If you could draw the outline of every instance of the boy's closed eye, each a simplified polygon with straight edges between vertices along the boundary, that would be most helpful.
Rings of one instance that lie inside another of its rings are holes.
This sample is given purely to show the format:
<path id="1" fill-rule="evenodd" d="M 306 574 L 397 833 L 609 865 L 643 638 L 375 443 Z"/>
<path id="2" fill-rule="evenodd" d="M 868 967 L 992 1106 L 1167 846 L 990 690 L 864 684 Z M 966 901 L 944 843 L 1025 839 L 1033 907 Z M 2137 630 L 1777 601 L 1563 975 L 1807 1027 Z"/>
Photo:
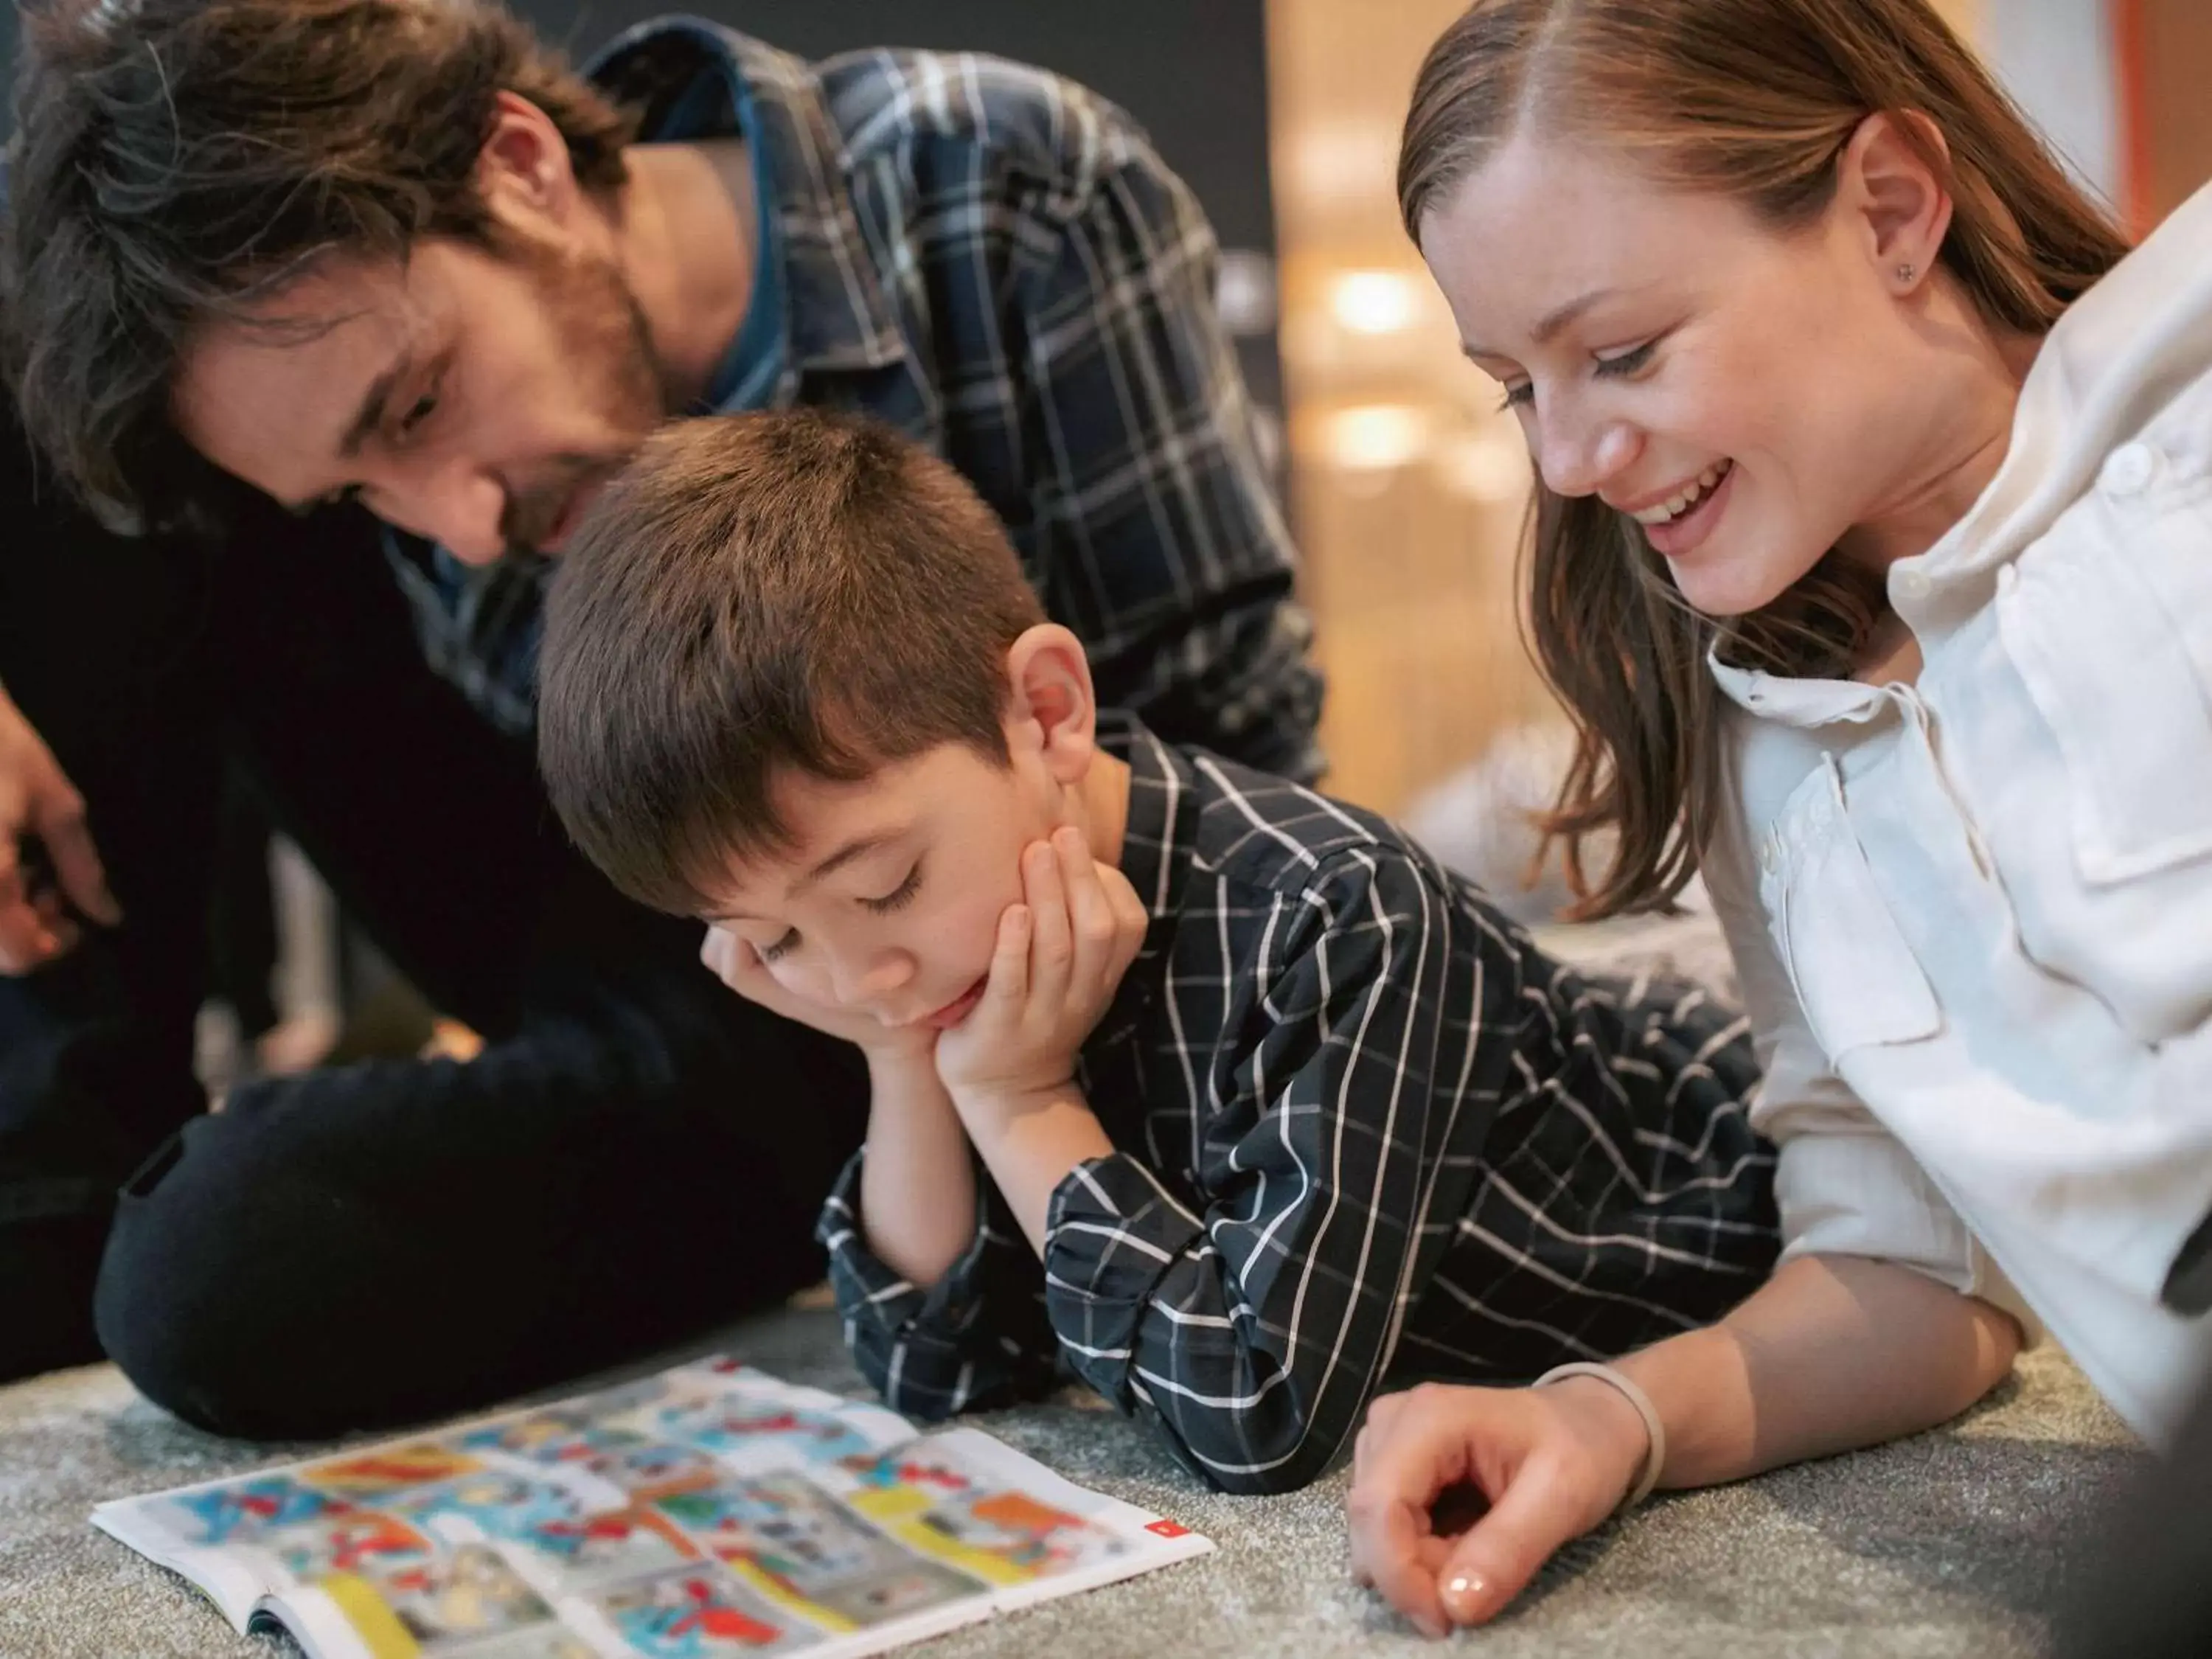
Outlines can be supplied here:
<path id="1" fill-rule="evenodd" d="M 921 889 L 922 866 L 918 860 L 898 885 L 887 894 L 858 900 L 863 908 L 873 914 L 884 915 L 894 913 L 911 902 Z M 769 945 L 755 948 L 763 964 L 771 963 L 788 955 L 800 941 L 796 929 L 789 930 Z"/>

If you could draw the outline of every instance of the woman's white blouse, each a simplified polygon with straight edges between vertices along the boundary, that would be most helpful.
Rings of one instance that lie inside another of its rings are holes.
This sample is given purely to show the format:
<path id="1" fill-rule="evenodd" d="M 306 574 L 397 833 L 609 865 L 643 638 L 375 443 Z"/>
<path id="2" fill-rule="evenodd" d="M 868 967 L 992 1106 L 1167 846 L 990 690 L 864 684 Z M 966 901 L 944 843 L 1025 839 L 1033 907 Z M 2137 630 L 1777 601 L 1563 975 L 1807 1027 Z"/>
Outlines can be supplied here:
<path id="1" fill-rule="evenodd" d="M 1780 1146 L 1777 1181 L 1788 1250 L 1889 1258 L 2043 1322 L 2124 1418 L 2153 1438 L 2169 1433 L 2212 1359 L 2212 1322 L 2168 1311 L 2159 1291 L 2180 1246 L 2212 1210 L 2212 190 L 2186 204 L 2062 319 L 2025 383 L 2006 461 L 1973 510 L 1929 552 L 1892 567 L 1887 592 L 1924 659 L 1917 683 L 1884 686 L 1774 678 L 1714 665 L 1731 727 L 1729 806 L 1705 861 L 1769 1068 L 1756 1119 Z"/>

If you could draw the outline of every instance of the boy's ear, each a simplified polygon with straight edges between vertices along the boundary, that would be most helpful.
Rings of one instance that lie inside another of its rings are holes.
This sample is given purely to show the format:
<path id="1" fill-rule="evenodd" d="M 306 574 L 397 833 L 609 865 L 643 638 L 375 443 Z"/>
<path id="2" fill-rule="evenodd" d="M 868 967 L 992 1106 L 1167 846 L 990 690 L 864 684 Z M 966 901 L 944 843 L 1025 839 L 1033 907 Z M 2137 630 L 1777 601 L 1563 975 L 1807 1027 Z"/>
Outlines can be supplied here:
<path id="1" fill-rule="evenodd" d="M 1081 643 L 1068 629 L 1055 623 L 1042 623 L 1026 629 L 1008 650 L 1009 702 L 1006 717 L 1009 741 L 1018 754 L 1023 748 L 1035 749 L 1055 779 L 1068 785 L 1081 780 L 1095 752 L 1097 708 L 1087 657 Z"/>

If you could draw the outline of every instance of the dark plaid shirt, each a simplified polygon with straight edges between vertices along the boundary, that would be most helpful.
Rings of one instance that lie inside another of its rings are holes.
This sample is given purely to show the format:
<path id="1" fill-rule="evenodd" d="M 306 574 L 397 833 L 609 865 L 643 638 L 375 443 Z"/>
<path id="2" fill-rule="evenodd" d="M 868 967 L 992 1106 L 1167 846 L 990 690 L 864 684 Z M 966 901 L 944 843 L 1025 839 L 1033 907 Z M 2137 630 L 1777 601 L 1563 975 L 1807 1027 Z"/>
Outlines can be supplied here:
<path id="1" fill-rule="evenodd" d="M 618 102 L 641 110 L 646 140 L 696 139 L 745 131 L 773 216 L 785 328 L 767 406 L 817 404 L 861 410 L 887 422 L 957 466 L 1001 518 L 1048 612 L 1085 640 L 1104 703 L 1139 713 L 1158 730 L 1292 776 L 1316 777 L 1321 680 L 1310 660 L 1309 620 L 1291 601 L 1293 549 L 1252 436 L 1251 410 L 1214 307 L 1215 241 L 1197 203 L 1125 114 L 1082 88 L 1047 73 L 975 55 L 873 50 L 812 65 L 715 25 L 689 20 L 647 23 L 618 39 L 588 71 Z M 497 725 L 520 735 L 530 731 L 545 560 L 524 556 L 479 571 L 397 534 L 389 544 L 430 661 Z"/>
<path id="2" fill-rule="evenodd" d="M 1763 1279 L 1776 1255 L 1771 1152 L 1748 1129 L 1744 1099 L 1756 1075 L 1744 1021 L 1686 988 L 1594 982 L 1549 961 L 1471 889 L 1375 816 L 1132 728 L 1109 738 L 1133 773 L 1122 866 L 1153 918 L 1141 953 L 1079 1057 L 1079 1081 L 1118 1152 L 1077 1168 L 1054 1193 L 1041 1266 L 979 1164 L 979 1231 L 960 1262 L 927 1292 L 902 1281 L 865 1248 L 856 1156 L 826 1206 L 820 1231 L 856 1359 L 896 1409 L 932 1418 L 1049 1387 L 1064 1368 L 1160 1430 L 1188 1468 L 1231 1491 L 1281 1490 L 1312 1480 L 1345 1443 L 1385 1377 L 1512 1382 L 1571 1358 L 1602 1358 L 1711 1320 Z"/>

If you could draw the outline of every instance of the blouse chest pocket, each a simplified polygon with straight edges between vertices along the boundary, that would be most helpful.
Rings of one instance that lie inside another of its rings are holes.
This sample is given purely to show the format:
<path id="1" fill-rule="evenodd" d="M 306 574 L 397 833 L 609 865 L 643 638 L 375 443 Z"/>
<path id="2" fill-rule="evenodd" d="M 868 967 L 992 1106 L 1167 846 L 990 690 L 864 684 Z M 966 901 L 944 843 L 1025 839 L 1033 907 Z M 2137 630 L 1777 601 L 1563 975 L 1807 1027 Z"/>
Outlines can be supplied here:
<path id="1" fill-rule="evenodd" d="M 1842 778 L 1832 757 L 1824 757 L 1822 764 L 1793 793 L 1760 852 L 1762 900 L 1771 932 L 1814 1035 L 1832 1062 L 1861 1047 L 1911 1042 L 1936 1034 L 1943 1019 L 1933 990 L 1879 889 L 1846 810 Z"/>
<path id="2" fill-rule="evenodd" d="M 2097 485 L 2001 576 L 1996 615 L 2002 643 L 2057 748 L 2067 775 L 2066 811 L 2079 877 L 2094 886 L 2127 883 L 2212 855 L 2212 489 L 2154 441 L 2124 444 L 2108 457 Z M 2212 424 L 2212 395 L 2197 398 L 2203 420 Z"/>

